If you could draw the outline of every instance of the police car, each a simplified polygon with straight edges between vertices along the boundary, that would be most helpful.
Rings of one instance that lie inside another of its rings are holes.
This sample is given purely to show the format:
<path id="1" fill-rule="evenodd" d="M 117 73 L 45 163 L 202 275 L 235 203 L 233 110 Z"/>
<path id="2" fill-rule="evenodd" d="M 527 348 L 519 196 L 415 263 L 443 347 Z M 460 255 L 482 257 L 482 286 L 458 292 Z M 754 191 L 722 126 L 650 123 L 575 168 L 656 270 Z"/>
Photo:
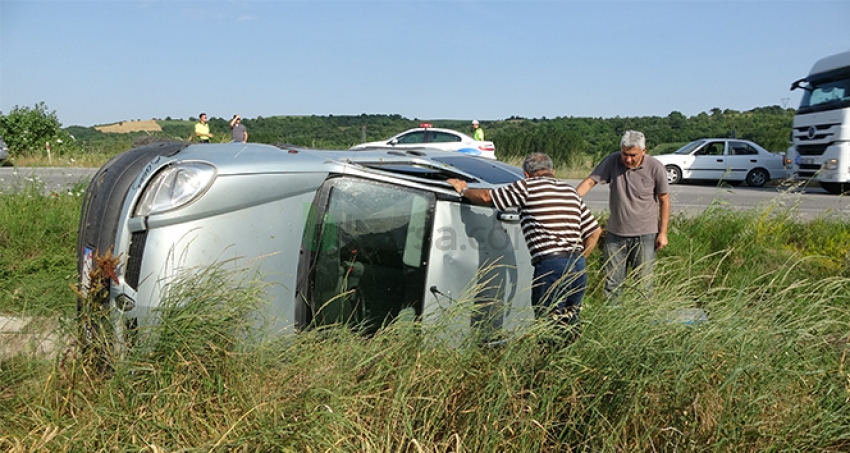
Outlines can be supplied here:
<path id="1" fill-rule="evenodd" d="M 350 150 L 361 150 L 379 148 L 412 149 L 426 148 L 457 152 L 492 159 L 496 159 L 494 143 L 490 141 L 478 141 L 467 135 L 450 129 L 434 128 L 430 123 L 423 123 L 417 128 L 411 129 L 394 136 L 387 140 L 363 143 L 353 146 Z"/>

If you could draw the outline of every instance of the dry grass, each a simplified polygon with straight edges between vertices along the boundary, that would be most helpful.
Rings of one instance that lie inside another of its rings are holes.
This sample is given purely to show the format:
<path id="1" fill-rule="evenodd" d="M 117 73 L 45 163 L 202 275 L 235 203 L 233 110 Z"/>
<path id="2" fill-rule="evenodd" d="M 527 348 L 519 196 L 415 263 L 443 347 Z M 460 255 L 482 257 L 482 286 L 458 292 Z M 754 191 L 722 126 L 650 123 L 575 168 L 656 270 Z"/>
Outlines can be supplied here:
<path id="1" fill-rule="evenodd" d="M 163 130 L 155 120 L 138 120 L 134 121 L 125 121 L 103 126 L 96 126 L 95 129 L 101 132 L 108 133 L 124 133 L 144 131 L 149 132 L 159 132 Z"/>

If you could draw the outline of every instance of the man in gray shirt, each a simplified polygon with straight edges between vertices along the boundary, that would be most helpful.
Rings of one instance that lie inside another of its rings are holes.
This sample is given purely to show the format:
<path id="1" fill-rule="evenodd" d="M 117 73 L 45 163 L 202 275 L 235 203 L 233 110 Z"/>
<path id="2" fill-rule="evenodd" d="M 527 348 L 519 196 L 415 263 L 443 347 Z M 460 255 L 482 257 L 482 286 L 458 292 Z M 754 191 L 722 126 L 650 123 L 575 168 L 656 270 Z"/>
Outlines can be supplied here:
<path id="1" fill-rule="evenodd" d="M 232 142 L 247 142 L 248 136 L 247 130 L 241 122 L 241 116 L 237 114 L 238 115 L 234 115 L 230 122 L 230 126 L 232 130 Z"/>
<path id="2" fill-rule="evenodd" d="M 609 210 L 610 215 L 604 240 L 603 255 L 606 278 L 605 285 L 605 295 L 611 304 L 616 304 L 629 269 L 637 272 L 646 295 L 650 294 L 652 287 L 652 270 L 657 251 L 669 244 L 667 234 L 670 215 L 670 200 L 665 166 L 656 159 L 646 154 L 645 137 L 641 132 L 629 130 L 625 132 L 621 140 L 621 151 L 606 157 L 576 189 L 582 197 L 598 183 L 610 184 Z"/>

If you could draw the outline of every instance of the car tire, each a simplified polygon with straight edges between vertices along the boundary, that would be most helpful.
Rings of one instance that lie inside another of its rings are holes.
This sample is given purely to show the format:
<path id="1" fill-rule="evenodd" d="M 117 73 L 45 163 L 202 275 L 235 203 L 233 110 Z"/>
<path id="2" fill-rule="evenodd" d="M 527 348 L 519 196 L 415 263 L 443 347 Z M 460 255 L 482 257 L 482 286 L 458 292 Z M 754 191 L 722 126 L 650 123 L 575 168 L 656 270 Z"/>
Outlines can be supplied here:
<path id="1" fill-rule="evenodd" d="M 126 196 L 133 182 L 146 165 L 159 156 L 172 156 L 191 144 L 187 142 L 160 142 L 132 149 L 112 158 L 95 173 L 86 190 L 83 200 L 78 231 L 77 261 L 81 292 L 77 302 L 77 311 L 80 334 L 80 347 L 96 364 L 100 371 L 109 371 L 117 347 L 127 342 L 128 330 L 132 329 L 135 320 L 129 319 L 122 323 L 115 320 L 109 309 L 109 284 L 107 276 L 100 282 L 88 281 L 89 271 L 100 257 L 112 252 L 119 219 Z M 88 293 L 92 288 L 99 288 L 98 293 Z M 91 275 L 100 275 L 105 273 L 92 272 Z"/>
<path id="2" fill-rule="evenodd" d="M 666 165 L 668 184 L 677 184 L 681 182 L 682 178 L 682 172 L 680 168 L 674 165 Z"/>
<path id="3" fill-rule="evenodd" d="M 765 169 L 757 168 L 752 170 L 747 174 L 746 179 L 747 185 L 751 187 L 763 187 L 770 179 L 769 173 Z"/>
<path id="4" fill-rule="evenodd" d="M 850 183 L 833 183 L 821 182 L 820 185 L 824 190 L 831 194 L 838 195 L 842 194 L 846 192 L 850 191 Z"/>

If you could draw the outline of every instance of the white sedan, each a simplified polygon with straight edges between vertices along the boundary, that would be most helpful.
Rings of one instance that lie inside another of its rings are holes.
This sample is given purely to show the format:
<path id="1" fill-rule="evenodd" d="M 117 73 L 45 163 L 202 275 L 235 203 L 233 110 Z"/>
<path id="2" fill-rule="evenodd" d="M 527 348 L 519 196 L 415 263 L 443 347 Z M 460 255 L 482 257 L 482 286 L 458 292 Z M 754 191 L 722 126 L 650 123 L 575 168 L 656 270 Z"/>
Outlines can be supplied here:
<path id="1" fill-rule="evenodd" d="M 702 139 L 691 142 L 671 154 L 653 156 L 665 165 L 669 184 L 675 184 L 685 180 L 720 180 L 738 183 L 745 181 L 750 187 L 761 187 L 771 180 L 785 178 L 787 174 L 785 166 L 785 155 L 771 152 L 750 141 L 737 139 L 720 139 Z"/>
<path id="2" fill-rule="evenodd" d="M 410 129 L 384 141 L 369 142 L 356 145 L 349 150 L 361 150 L 379 148 L 417 149 L 427 148 L 459 152 L 496 160 L 494 143 L 490 141 L 478 141 L 467 135 L 450 129 L 434 128 L 429 124 L 421 124 L 419 128 Z"/>

